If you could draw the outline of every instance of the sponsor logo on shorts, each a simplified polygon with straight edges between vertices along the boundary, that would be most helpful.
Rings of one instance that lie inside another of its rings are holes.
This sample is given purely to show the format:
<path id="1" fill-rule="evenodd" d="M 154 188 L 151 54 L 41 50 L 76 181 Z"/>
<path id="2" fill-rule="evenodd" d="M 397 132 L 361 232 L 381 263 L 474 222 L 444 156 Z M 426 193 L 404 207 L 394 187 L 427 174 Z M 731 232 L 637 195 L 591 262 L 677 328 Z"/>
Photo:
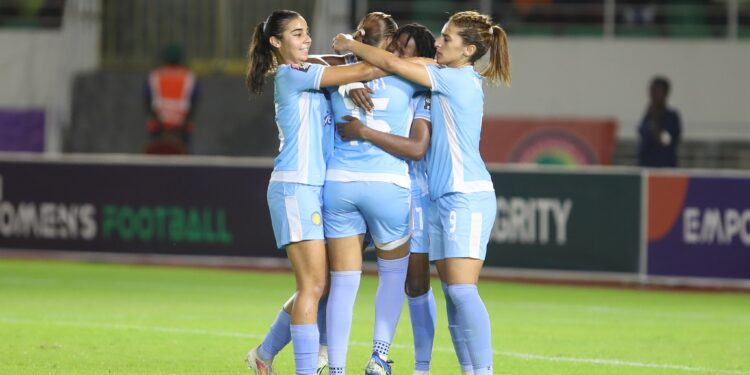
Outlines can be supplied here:
<path id="1" fill-rule="evenodd" d="M 322 220 L 321 216 L 319 212 L 314 212 L 311 217 L 311 220 L 314 225 L 321 225 Z"/>

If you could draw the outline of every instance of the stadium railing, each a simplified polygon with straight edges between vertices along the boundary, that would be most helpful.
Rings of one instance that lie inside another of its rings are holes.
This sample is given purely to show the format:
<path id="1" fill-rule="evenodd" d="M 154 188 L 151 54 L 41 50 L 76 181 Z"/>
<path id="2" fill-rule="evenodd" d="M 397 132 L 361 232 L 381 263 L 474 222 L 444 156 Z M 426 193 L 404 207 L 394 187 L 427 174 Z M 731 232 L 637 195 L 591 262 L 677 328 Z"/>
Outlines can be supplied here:
<path id="1" fill-rule="evenodd" d="M 619 0 L 580 0 L 569 2 L 547 0 L 525 1 L 500 0 L 490 1 L 439 1 L 419 0 L 410 2 L 410 6 L 404 6 L 403 2 L 394 0 L 367 0 L 367 11 L 378 10 L 393 14 L 396 19 L 423 23 L 435 31 L 439 31 L 449 14 L 457 10 L 476 9 L 493 16 L 494 20 L 500 22 L 510 34 L 530 36 L 599 37 L 651 37 L 684 38 L 733 38 L 750 36 L 750 3 L 739 0 L 729 0 L 718 2 L 683 0 L 666 2 L 656 1 L 651 2 Z"/>
<path id="2" fill-rule="evenodd" d="M 542 0 L 520 2 L 508 0 L 417 0 L 406 2 L 399 0 L 351 0 L 349 21 L 354 28 L 357 20 L 370 11 L 382 11 L 393 15 L 400 23 L 421 22 L 437 34 L 450 13 L 461 10 L 476 9 L 488 14 L 503 25 L 512 36 L 543 37 L 634 38 L 750 38 L 750 2 L 739 0 L 729 0 L 717 2 L 686 0 L 667 2 L 655 1 L 648 3 L 620 0 L 577 0 L 573 2 Z M 275 9 L 295 9 L 304 14 L 313 15 L 316 2 L 301 0 L 200 0 L 168 1 L 138 0 L 128 1 L 102 0 L 102 66 L 109 69 L 145 69 L 156 64 L 160 47 L 168 43 L 177 42 L 185 45 L 185 54 L 192 67 L 199 71 L 218 71 L 240 74 L 244 69 L 244 60 L 252 27 Z"/>
<path id="3" fill-rule="evenodd" d="M 147 69 L 158 63 L 159 53 L 163 46 L 170 43 L 183 44 L 186 58 L 196 70 L 242 71 L 250 37 L 254 26 L 265 19 L 275 9 L 294 9 L 303 14 L 311 14 L 315 2 L 302 0 L 192 0 L 170 1 L 138 0 L 128 1 L 102 0 L 102 39 L 101 56 L 102 66 L 109 69 Z"/>

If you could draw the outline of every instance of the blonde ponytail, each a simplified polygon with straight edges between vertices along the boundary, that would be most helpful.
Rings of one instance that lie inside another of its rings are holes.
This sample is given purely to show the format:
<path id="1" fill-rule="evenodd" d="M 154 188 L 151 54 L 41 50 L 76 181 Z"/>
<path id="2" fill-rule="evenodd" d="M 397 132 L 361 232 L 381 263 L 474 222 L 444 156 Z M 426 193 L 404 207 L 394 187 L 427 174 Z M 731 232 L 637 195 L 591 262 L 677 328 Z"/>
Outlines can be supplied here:
<path id="1" fill-rule="evenodd" d="M 498 84 L 501 82 L 507 86 L 511 85 L 511 63 L 509 51 L 507 34 L 501 26 L 497 25 L 492 25 L 490 31 L 491 38 L 490 47 L 489 64 L 479 73 L 484 77 L 494 84 Z"/>

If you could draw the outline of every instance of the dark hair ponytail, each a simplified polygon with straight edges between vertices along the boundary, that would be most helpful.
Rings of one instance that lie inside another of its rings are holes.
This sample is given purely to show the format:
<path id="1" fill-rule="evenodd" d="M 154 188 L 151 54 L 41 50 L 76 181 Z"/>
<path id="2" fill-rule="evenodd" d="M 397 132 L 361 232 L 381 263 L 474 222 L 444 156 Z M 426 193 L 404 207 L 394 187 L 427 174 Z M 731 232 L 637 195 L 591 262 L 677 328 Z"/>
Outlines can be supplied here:
<path id="1" fill-rule="evenodd" d="M 302 17 L 298 12 L 287 10 L 279 10 L 273 12 L 265 21 L 260 23 L 255 27 L 247 53 L 248 61 L 246 76 L 246 85 L 249 90 L 257 94 L 261 93 L 265 82 L 265 75 L 275 70 L 277 63 L 274 48 L 270 43 L 270 37 L 274 36 L 281 39 L 286 24 L 291 18 Z"/>
<path id="2" fill-rule="evenodd" d="M 265 23 L 261 22 L 255 27 L 250 46 L 247 53 L 248 57 L 248 64 L 246 78 L 246 84 L 249 90 L 257 94 L 261 93 L 265 80 L 266 73 L 269 72 L 274 64 L 274 56 L 268 39 L 263 37 L 263 27 Z"/>

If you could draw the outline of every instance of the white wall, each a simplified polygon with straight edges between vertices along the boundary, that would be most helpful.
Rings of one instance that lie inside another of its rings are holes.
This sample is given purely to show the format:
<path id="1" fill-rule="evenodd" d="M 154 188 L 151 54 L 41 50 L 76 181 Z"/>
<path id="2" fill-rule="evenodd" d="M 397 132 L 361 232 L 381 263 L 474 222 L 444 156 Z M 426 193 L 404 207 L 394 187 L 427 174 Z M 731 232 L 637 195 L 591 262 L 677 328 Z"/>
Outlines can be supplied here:
<path id="1" fill-rule="evenodd" d="M 76 73 L 94 69 L 98 66 L 99 14 L 99 0 L 71 0 L 66 2 L 62 29 L 48 30 L 25 30 L 3 29 L 0 33 L 0 107 L 23 109 L 38 107 L 46 111 L 46 151 L 57 153 L 60 149 L 60 127 L 69 123 L 70 117 L 72 82 Z"/>
<path id="2" fill-rule="evenodd" d="M 327 0 L 325 1 L 316 1 L 313 17 L 313 28 L 312 33 L 313 41 L 311 49 L 313 54 L 329 54 L 333 53 L 331 48 L 332 40 L 337 34 L 342 32 L 351 33 L 349 15 L 350 17 L 351 1 L 347 0 Z"/>
<path id="3" fill-rule="evenodd" d="M 671 104 L 681 112 L 686 138 L 719 139 L 750 138 L 750 43 L 719 40 L 695 41 L 664 40 L 660 39 L 639 40 L 515 38 L 510 35 L 513 80 L 511 88 L 486 88 L 485 115 L 582 116 L 615 117 L 619 123 L 619 137 L 634 138 L 636 128 L 647 102 L 647 85 L 655 74 L 665 74 L 672 82 Z"/>
<path id="4" fill-rule="evenodd" d="M 523 38 L 510 35 L 513 64 L 513 87 L 487 88 L 485 114 L 491 115 L 615 117 L 620 124 L 619 133 L 622 138 L 635 138 L 635 129 L 647 102 L 647 84 L 654 74 L 666 74 L 674 84 L 671 102 L 682 113 L 686 137 L 709 139 L 750 139 L 750 42 L 733 42 L 722 40 L 687 41 L 652 39 L 607 39 Z M 100 0 L 68 0 L 66 6 L 63 28 L 57 31 L 34 31 L 0 30 L 0 107 L 42 107 L 48 112 L 49 150 L 54 152 L 59 148 L 56 139 L 60 127 L 69 122 L 72 77 L 78 72 L 95 69 L 98 65 L 99 22 Z M 314 52 L 328 52 L 331 38 L 339 31 L 349 31 L 347 15 L 350 2 L 345 0 L 319 2 L 314 16 L 316 27 L 313 34 L 317 36 Z"/>

